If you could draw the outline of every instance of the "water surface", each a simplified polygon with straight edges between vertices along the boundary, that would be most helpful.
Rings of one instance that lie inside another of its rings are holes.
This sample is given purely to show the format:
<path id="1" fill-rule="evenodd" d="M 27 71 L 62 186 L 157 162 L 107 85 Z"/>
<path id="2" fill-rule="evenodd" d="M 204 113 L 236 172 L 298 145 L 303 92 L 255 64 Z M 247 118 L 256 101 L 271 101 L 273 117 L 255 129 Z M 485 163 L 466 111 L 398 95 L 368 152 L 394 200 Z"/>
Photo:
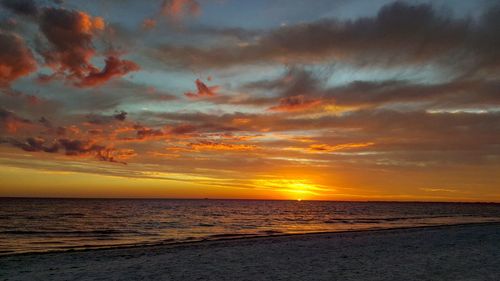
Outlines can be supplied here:
<path id="1" fill-rule="evenodd" d="M 27 252 L 38 252 L 145 244 L 158 244 L 233 237 L 274 235 L 285 234 L 420 226 L 495 221 L 500 221 L 500 204 L 433 203 L 370 202 L 280 201 L 224 200 L 173 200 L 125 199 L 40 199 L 0 198 L 0 254 L 7 254 Z"/>

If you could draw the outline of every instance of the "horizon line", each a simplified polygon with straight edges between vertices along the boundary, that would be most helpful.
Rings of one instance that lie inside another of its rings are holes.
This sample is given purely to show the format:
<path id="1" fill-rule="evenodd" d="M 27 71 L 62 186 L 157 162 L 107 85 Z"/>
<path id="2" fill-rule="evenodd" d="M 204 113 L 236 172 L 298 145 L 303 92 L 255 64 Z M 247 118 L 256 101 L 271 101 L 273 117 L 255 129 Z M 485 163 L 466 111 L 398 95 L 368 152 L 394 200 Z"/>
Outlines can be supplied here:
<path id="1" fill-rule="evenodd" d="M 63 199 L 90 200 L 194 200 L 233 201 L 283 201 L 306 202 L 348 202 L 371 203 L 431 203 L 464 204 L 500 204 L 500 202 L 492 201 L 435 201 L 413 200 L 340 200 L 342 199 L 334 200 L 310 199 L 303 199 L 299 200 L 295 199 L 268 199 L 246 198 L 197 198 L 199 197 L 191 198 L 186 198 L 164 197 L 157 198 L 153 197 L 70 197 L 57 197 L 49 196 L 45 197 L 41 196 L 0 196 L 0 200 L 3 199 Z"/>

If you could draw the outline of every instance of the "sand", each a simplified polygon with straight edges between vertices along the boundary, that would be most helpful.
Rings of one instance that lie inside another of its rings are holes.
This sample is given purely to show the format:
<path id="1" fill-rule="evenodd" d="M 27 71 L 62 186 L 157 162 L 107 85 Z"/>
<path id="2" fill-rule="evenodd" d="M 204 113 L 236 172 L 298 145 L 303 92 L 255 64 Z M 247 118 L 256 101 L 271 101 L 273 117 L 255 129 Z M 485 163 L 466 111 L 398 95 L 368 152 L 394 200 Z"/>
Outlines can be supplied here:
<path id="1" fill-rule="evenodd" d="M 203 242 L 180 245 L 142 247 L 8 256 L 0 257 L 0 280 L 198 280 L 394 280 L 500 280 L 500 224 L 482 224 L 372 231 L 299 235 Z"/>

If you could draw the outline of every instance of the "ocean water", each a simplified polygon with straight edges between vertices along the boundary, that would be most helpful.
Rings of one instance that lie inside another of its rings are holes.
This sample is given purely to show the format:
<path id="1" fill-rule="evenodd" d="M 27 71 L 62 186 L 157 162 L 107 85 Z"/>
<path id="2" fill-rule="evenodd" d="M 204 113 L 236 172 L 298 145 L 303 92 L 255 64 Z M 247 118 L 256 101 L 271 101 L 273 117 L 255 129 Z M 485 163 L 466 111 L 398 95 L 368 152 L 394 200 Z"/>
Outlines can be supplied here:
<path id="1" fill-rule="evenodd" d="M 481 222 L 500 221 L 500 204 L 430 203 L 372 202 L 284 201 L 222 200 L 181 200 L 73 199 L 26 199 L 0 198 L 0 255 L 17 253 L 38 252 L 149 244 L 161 244 L 251 236 L 260 236 L 301 233 L 391 228 Z"/>

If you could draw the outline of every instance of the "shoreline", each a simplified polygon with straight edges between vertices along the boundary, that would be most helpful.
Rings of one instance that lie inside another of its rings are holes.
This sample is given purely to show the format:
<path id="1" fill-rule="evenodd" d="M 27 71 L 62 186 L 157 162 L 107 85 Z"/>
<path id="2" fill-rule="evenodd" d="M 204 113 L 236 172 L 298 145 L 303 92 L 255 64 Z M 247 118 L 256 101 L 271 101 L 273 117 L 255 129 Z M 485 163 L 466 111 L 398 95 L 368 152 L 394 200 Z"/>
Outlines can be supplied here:
<path id="1" fill-rule="evenodd" d="M 443 224 L 416 226 L 395 227 L 383 228 L 375 228 L 344 230 L 334 231 L 315 232 L 293 233 L 283 233 L 256 235 L 252 234 L 216 234 L 217 238 L 205 238 L 197 240 L 175 240 L 171 242 L 138 243 L 134 244 L 125 244 L 113 246 L 92 246 L 84 248 L 75 248 L 51 250 L 47 251 L 26 252 L 0 253 L 0 261 L 4 258 L 22 256 L 33 256 L 53 254 L 73 253 L 116 250 L 122 250 L 142 248 L 172 248 L 185 247 L 222 242 L 267 239 L 275 239 L 293 237 L 303 237 L 305 238 L 318 236 L 339 234 L 374 233 L 389 231 L 397 231 L 427 229 L 434 229 L 467 226 L 477 226 L 500 225 L 500 221 L 493 221 L 489 222 L 477 222 L 461 223 Z"/>
<path id="2" fill-rule="evenodd" d="M 500 280 L 500 268 L 497 263 L 500 258 L 500 223 L 476 223 L 471 224 L 417 227 L 393 229 L 307 234 L 301 234 L 196 242 L 171 245 L 94 250 L 6 256 L 0 258 L 0 280 L 181 280 L 185 281 L 198 280 L 270 280 L 341 280 L 345 281 L 376 280 L 380 281 L 399 280 L 415 281 L 420 280 L 468 280 L 485 281 Z"/>

